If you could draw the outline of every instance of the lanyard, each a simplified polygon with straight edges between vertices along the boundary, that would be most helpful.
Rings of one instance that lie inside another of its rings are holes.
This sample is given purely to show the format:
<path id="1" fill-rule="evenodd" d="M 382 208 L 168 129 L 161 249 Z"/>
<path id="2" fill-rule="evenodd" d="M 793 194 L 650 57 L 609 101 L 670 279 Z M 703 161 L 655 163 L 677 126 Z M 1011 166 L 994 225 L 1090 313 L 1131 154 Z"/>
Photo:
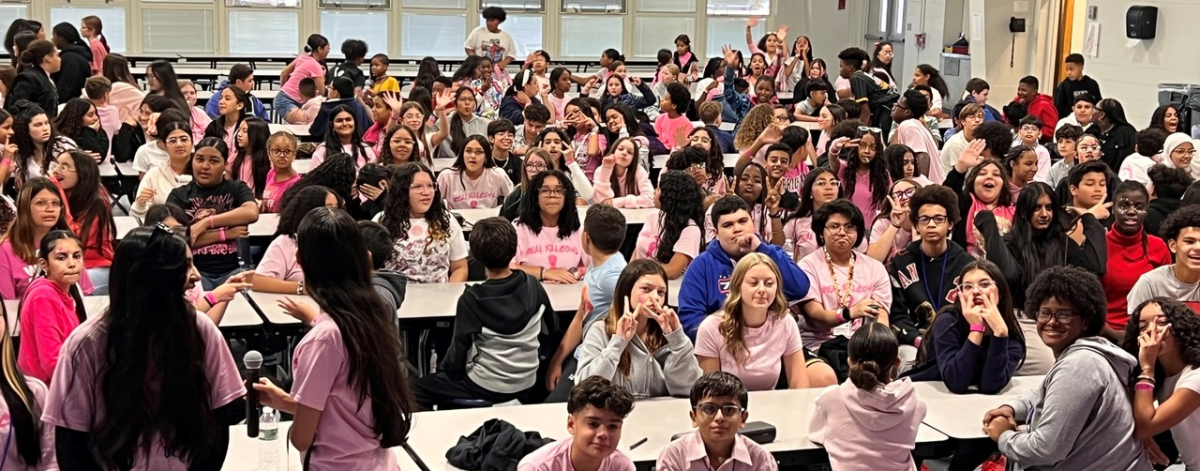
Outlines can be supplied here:
<path id="1" fill-rule="evenodd" d="M 948 249 L 943 255 L 942 272 L 939 280 L 939 284 L 936 296 L 929 291 L 930 281 L 926 273 L 926 264 L 924 260 L 924 253 L 919 253 L 919 259 L 921 262 L 921 266 L 923 281 L 923 286 L 928 297 L 934 308 L 935 312 L 939 311 L 944 300 L 939 297 L 944 286 L 946 265 L 948 258 Z"/>

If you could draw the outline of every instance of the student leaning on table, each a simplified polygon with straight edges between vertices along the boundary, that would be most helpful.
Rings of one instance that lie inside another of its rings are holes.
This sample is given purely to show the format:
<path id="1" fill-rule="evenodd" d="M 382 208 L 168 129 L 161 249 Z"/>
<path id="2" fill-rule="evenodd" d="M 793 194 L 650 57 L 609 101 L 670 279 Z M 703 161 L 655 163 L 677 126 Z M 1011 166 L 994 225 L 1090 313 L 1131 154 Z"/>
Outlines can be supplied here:
<path id="1" fill-rule="evenodd" d="M 983 424 L 987 435 L 998 443 L 1000 452 L 1025 469 L 1053 469 L 1057 471 L 1094 470 L 1150 470 L 1150 463 L 1142 442 L 1135 434 L 1133 411 L 1127 390 L 1138 364 L 1135 358 L 1099 335 L 1105 324 L 1106 302 L 1101 284 L 1094 274 L 1072 266 L 1049 267 L 1039 275 L 1028 288 L 1025 312 L 1036 315 L 1039 335 L 1057 359 L 1040 387 L 985 414 Z"/>
<path id="2" fill-rule="evenodd" d="M 633 471 L 635 467 L 632 461 L 618 449 L 624 420 L 634 407 L 634 397 L 622 387 L 600 377 L 594 376 L 582 381 L 572 389 L 567 405 L 568 414 L 567 429 L 570 435 L 554 443 L 543 446 L 524 457 L 518 465 L 517 471 L 573 471 L 577 470 L 612 471 Z"/>
<path id="3" fill-rule="evenodd" d="M 1125 329 L 1124 348 L 1132 354 L 1138 354 L 1141 371 L 1134 393 L 1133 401 L 1134 415 L 1137 436 L 1144 439 L 1169 431 L 1187 469 L 1200 469 L 1200 415 L 1194 413 L 1200 405 L 1200 320 L 1191 309 L 1179 301 L 1164 297 L 1158 297 L 1147 301 L 1136 308 Z M 1157 461 L 1152 451 L 1151 459 Z"/>
<path id="4" fill-rule="evenodd" d="M 264 405 L 296 415 L 289 433 L 289 442 L 304 456 L 307 467 L 316 470 L 340 470 L 389 471 L 398 469 L 395 456 L 388 448 L 398 446 L 406 441 L 412 420 L 412 404 L 407 377 L 401 360 L 402 352 L 393 321 L 382 298 L 373 290 L 368 252 L 359 228 L 350 215 L 341 209 L 318 208 L 306 216 L 299 229 L 297 259 L 307 274 L 308 291 L 318 306 L 286 299 L 279 302 L 286 312 L 312 327 L 296 347 L 293 368 L 295 379 L 290 395 L 265 378 L 254 387 Z"/>
<path id="5" fill-rule="evenodd" d="M 423 164 L 410 162 L 395 169 L 388 181 L 388 187 L 393 193 L 387 199 L 384 211 L 374 218 L 384 226 L 394 239 L 395 253 L 387 263 L 387 268 L 405 274 L 412 283 L 438 283 L 467 281 L 467 265 L 468 247 L 457 219 L 451 216 L 435 184 L 433 172 Z"/>
<path id="6" fill-rule="evenodd" d="M 519 269 L 537 277 L 540 281 L 554 283 L 576 283 L 583 277 L 583 270 L 590 262 L 590 258 L 583 248 L 581 237 L 582 230 L 577 207 L 568 198 L 575 193 L 571 180 L 560 171 L 543 171 L 531 180 L 520 207 L 520 217 L 514 222 L 518 235 L 518 252 L 512 263 L 513 269 Z"/>
<path id="7" fill-rule="evenodd" d="M 672 442 L 661 452 L 656 465 L 656 471 L 735 471 L 744 465 L 755 471 L 774 471 L 778 469 L 775 458 L 760 445 L 739 433 L 748 419 L 748 394 L 739 377 L 725 372 L 713 372 L 699 378 L 690 389 L 690 416 L 696 431 Z"/>

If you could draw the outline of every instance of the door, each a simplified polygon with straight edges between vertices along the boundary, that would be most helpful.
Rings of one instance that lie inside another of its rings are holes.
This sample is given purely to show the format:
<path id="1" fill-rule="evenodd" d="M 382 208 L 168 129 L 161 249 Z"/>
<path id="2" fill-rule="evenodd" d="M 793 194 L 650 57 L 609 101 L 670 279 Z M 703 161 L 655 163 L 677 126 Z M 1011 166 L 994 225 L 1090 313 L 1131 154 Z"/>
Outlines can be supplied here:
<path id="1" fill-rule="evenodd" d="M 898 86 L 903 87 L 908 81 L 911 71 L 905 67 L 903 59 L 904 53 L 904 39 L 907 0 L 867 0 L 867 23 L 864 36 L 863 47 L 869 55 L 873 54 L 877 43 L 885 41 L 891 42 L 894 55 L 891 69 Z"/>

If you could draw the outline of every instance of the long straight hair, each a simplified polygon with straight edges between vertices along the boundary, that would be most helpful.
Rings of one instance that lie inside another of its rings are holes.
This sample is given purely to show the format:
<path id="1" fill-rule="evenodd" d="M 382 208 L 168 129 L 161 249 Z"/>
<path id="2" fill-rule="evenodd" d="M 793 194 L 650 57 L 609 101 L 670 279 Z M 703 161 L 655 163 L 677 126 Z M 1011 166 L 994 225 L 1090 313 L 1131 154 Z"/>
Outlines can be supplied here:
<path id="1" fill-rule="evenodd" d="M 272 165 L 267 154 L 267 144 L 271 134 L 269 124 L 260 118 L 251 116 L 243 120 L 247 127 L 247 146 L 237 148 L 237 154 L 234 159 L 232 172 L 236 179 L 241 179 L 241 169 L 247 157 L 251 159 L 252 177 L 255 197 L 261 199 L 267 183 L 267 177 Z"/>
<path id="2" fill-rule="evenodd" d="M 297 234 L 297 261 L 306 274 L 305 281 L 308 291 L 323 313 L 327 314 L 337 326 L 346 349 L 348 387 L 357 392 L 359 408 L 363 406 L 367 398 L 371 399 L 372 429 L 384 449 L 406 443 L 414 407 L 406 371 L 403 365 L 403 351 L 391 321 L 395 316 L 372 286 L 372 267 L 361 231 L 352 217 L 343 210 L 321 207 L 312 210 L 302 221 Z"/>
<path id="3" fill-rule="evenodd" d="M 177 109 L 185 113 L 189 124 L 191 123 L 190 112 L 189 114 L 190 107 L 182 93 L 177 76 L 171 63 L 165 60 L 156 60 L 150 64 L 148 68 L 155 76 L 160 83 L 161 89 L 159 94 L 165 97 L 173 103 Z"/>
<path id="4" fill-rule="evenodd" d="M 977 270 L 985 272 L 994 283 L 996 287 L 999 300 L 996 307 L 1005 323 L 1011 337 L 1025 346 L 1025 337 L 1017 318 L 1016 309 L 1021 304 L 1016 304 L 1013 293 L 1001 270 L 995 263 L 985 260 L 974 260 L 967 264 L 958 275 L 959 281 L 967 274 Z M 954 304 L 945 305 L 937 315 L 951 315 L 955 321 L 952 325 L 953 329 L 961 338 L 965 339 L 969 333 L 967 324 L 962 316 L 964 305 L 963 297 L 960 292 Z M 935 360 L 935 332 L 930 321 L 930 327 L 923 338 L 918 352 L 917 361 L 918 365 Z M 1020 364 L 1024 362 L 1025 356 L 1023 352 Z"/>
<path id="5" fill-rule="evenodd" d="M 69 230 L 58 230 L 57 229 L 49 232 L 40 240 L 38 253 L 39 261 L 49 261 L 49 255 L 60 240 L 72 240 L 83 249 L 82 241 L 75 234 Z M 78 321 L 82 323 L 87 320 L 86 311 L 78 284 L 74 284 L 68 288 L 68 294 L 74 302 L 74 310 Z M 18 321 L 19 323 L 20 314 L 24 312 L 24 305 L 25 299 L 23 296 L 19 303 L 18 312 Z M 50 277 L 50 274 L 44 270 L 39 270 L 39 277 Z"/>
<path id="6" fill-rule="evenodd" d="M 637 142 L 631 138 L 625 137 L 617 140 L 610 145 L 608 149 L 607 156 L 613 156 L 619 145 L 624 142 L 629 142 L 633 147 L 632 158 L 631 162 L 625 169 L 625 184 L 622 188 L 620 184 L 620 177 L 616 170 L 617 164 L 614 157 L 614 167 L 610 177 L 610 182 L 614 196 L 618 197 L 638 194 L 638 189 L 637 176 L 639 172 L 645 172 L 639 163 L 639 146 Z"/>
<path id="7" fill-rule="evenodd" d="M 102 62 L 102 75 L 113 83 L 121 82 L 141 88 L 129 69 L 129 63 L 126 57 L 120 54 L 113 53 L 106 55 Z"/>
<path id="8" fill-rule="evenodd" d="M 14 253 L 27 264 L 37 264 L 37 245 L 41 242 L 33 240 L 36 229 L 36 223 L 33 219 L 32 203 L 35 196 L 43 191 L 50 191 L 62 204 L 61 196 L 57 186 L 47 177 L 35 177 L 27 181 L 20 191 L 17 201 L 17 214 L 15 222 L 5 236 L 10 242 Z M 62 207 L 58 220 L 50 230 L 69 230 L 66 220 L 66 210 Z"/>
<path id="9" fill-rule="evenodd" d="M 325 136 L 324 144 L 326 148 L 326 155 L 345 152 L 340 138 L 335 131 L 335 120 L 338 115 L 342 113 L 347 113 L 356 122 L 351 132 L 350 139 L 352 150 L 349 152 L 357 169 L 360 158 L 365 158 L 365 151 L 366 145 L 362 142 L 362 137 L 358 131 L 357 115 L 346 105 L 337 105 L 329 115 L 328 124 Z"/>
<path id="10" fill-rule="evenodd" d="M 625 302 L 630 296 L 638 280 L 645 276 L 659 276 L 666 285 L 668 278 L 662 264 L 652 259 L 639 259 L 631 262 L 622 270 L 616 283 L 609 311 L 605 319 L 605 329 L 609 336 L 616 335 L 618 323 L 625 311 Z M 648 338 L 644 343 L 651 356 L 659 350 L 667 345 L 667 339 L 658 322 L 647 322 Z M 630 354 L 629 349 L 625 349 L 621 354 L 617 367 L 622 376 L 627 380 L 630 375 Z M 664 300 L 669 299 L 669 286 L 667 286 L 667 295 Z M 636 310 L 636 306 L 628 306 L 632 310 Z"/>
<path id="11" fill-rule="evenodd" d="M 250 95 L 236 86 L 230 86 L 221 91 L 227 90 L 234 94 L 235 101 L 243 105 L 242 109 L 238 111 L 236 121 L 228 124 L 226 115 L 222 114 L 210 122 L 206 128 L 204 135 L 207 137 L 215 137 L 223 139 L 226 137 L 226 128 L 232 123 L 233 133 L 236 134 L 241 122 L 247 118 L 248 114 L 252 116 L 253 105 L 250 99 Z M 219 100 L 220 94 L 211 98 Z"/>
<path id="12" fill-rule="evenodd" d="M 73 188 L 65 190 L 68 205 L 63 210 L 69 210 L 72 217 L 79 225 L 79 237 L 84 238 L 83 249 L 102 250 L 106 241 L 111 241 L 116 233 L 116 228 L 109 201 L 109 194 L 101 182 L 98 165 L 90 155 L 78 150 L 71 150 L 66 153 L 72 158 L 77 177 L 77 183 Z M 92 230 L 96 230 L 96 237 L 91 237 Z"/>
<path id="13" fill-rule="evenodd" d="M 461 155 L 462 149 L 465 143 L 467 137 L 464 127 L 464 123 L 457 110 L 457 102 L 464 93 L 469 93 L 478 107 L 478 99 L 470 88 L 465 86 L 459 88 L 455 95 L 455 110 L 449 120 L 450 128 L 450 137 L 452 144 L 452 152 L 456 155 Z M 452 157 L 450 156 L 439 156 L 442 157 Z"/>
<path id="14" fill-rule="evenodd" d="M 749 351 L 745 343 L 745 332 L 747 328 L 743 314 L 743 295 L 741 291 L 741 286 L 749 270 L 758 265 L 765 265 L 771 270 L 776 282 L 776 295 L 768 309 L 768 318 L 772 315 L 783 318 L 789 315 L 786 298 L 783 291 L 781 274 L 777 265 L 765 254 L 755 252 L 746 255 L 735 265 L 729 287 L 729 294 L 724 305 L 725 314 L 719 326 L 719 331 L 725 342 L 726 350 L 733 355 L 735 361 L 744 364 L 749 360 Z"/>
<path id="15" fill-rule="evenodd" d="M 1054 190 L 1048 184 L 1041 182 L 1032 182 L 1024 187 L 1018 195 L 1009 232 L 1003 236 L 1005 243 L 1020 267 L 1016 286 L 1026 287 L 1030 285 L 1037 274 L 1049 267 L 1067 265 L 1068 244 L 1075 244 L 1069 238 L 1067 232 L 1068 218 L 1062 211 Z M 1044 196 L 1049 198 L 1052 218 L 1048 228 L 1040 231 L 1033 228 L 1032 219 L 1038 207 L 1038 201 Z M 1018 307 L 1024 304 L 1024 289 L 1016 293 Z"/>

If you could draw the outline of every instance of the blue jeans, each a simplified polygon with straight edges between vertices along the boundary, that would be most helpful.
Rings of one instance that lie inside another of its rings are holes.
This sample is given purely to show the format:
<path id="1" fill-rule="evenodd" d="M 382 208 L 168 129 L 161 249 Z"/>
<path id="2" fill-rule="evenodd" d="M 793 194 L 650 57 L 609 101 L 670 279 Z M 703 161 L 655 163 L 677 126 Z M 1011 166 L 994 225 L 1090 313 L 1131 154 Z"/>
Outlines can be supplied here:
<path id="1" fill-rule="evenodd" d="M 91 295 L 96 296 L 105 296 L 109 294 L 108 289 L 110 272 L 110 268 L 106 267 L 101 268 L 95 268 L 87 269 L 87 273 L 93 287 L 93 291 Z"/>
<path id="2" fill-rule="evenodd" d="M 200 272 L 202 287 L 205 292 L 208 292 L 225 283 L 230 277 L 243 271 L 243 269 L 239 267 L 232 270 L 226 273 L 218 274 Z"/>
<path id="3" fill-rule="evenodd" d="M 273 102 L 272 111 L 274 114 L 275 121 L 279 123 L 286 123 L 285 118 L 288 113 L 293 109 L 301 107 L 303 105 L 295 100 L 294 100 L 281 90 L 275 95 Z"/>

